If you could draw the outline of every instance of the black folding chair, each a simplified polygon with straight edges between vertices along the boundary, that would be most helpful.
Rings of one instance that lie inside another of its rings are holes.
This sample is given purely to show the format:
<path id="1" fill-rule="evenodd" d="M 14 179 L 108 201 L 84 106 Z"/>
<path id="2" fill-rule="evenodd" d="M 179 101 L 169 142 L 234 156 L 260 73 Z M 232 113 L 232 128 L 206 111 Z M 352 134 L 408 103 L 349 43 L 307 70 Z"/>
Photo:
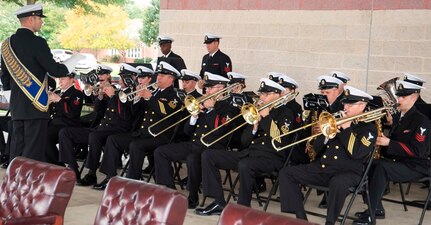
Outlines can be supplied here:
<path id="1" fill-rule="evenodd" d="M 342 216 L 341 225 L 345 224 L 347 218 L 352 219 L 356 219 L 347 216 L 355 199 L 358 193 L 362 192 L 366 194 L 366 197 L 368 208 L 370 208 L 369 184 L 369 180 L 368 173 L 374 159 L 373 157 L 375 148 L 372 153 L 368 157 L 367 161 L 364 165 L 364 168 L 360 182 L 355 186 L 350 187 L 348 190 L 352 195 L 346 208 L 344 214 L 339 216 Z M 312 189 L 320 190 L 321 191 L 327 193 L 329 192 L 329 187 L 325 186 L 311 185 L 305 185 L 309 187 L 309 188 L 304 198 L 304 204 L 305 204 L 310 194 Z M 312 215 L 321 217 L 326 218 L 326 215 L 321 214 L 309 211 L 306 211 L 307 213 Z M 370 214 L 372 224 L 375 224 L 375 216 Z"/>

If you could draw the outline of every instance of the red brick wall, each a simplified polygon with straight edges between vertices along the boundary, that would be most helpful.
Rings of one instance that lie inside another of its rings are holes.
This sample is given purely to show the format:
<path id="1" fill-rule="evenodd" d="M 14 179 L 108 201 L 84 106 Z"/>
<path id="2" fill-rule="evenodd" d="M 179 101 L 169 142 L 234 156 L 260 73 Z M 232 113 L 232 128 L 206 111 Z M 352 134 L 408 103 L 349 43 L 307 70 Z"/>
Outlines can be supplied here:
<path id="1" fill-rule="evenodd" d="M 161 9 L 180 10 L 370 10 L 372 7 L 372 0 L 161 0 L 160 3 Z M 386 10 L 409 9 L 431 9 L 431 0 L 374 0 L 374 10 Z"/>

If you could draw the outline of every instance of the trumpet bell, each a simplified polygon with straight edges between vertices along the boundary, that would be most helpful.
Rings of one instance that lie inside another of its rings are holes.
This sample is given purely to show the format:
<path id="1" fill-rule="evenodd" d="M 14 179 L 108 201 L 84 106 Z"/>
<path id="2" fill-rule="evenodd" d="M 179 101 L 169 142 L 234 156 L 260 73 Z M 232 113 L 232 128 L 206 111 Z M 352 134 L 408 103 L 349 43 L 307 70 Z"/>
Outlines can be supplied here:
<path id="1" fill-rule="evenodd" d="M 337 132 L 337 122 L 334 116 L 327 112 L 322 112 L 319 117 L 319 126 L 322 133 L 322 134 L 330 139 L 334 138 L 336 136 Z"/>
<path id="2" fill-rule="evenodd" d="M 187 95 L 184 100 L 184 102 L 185 106 L 189 113 L 195 115 L 199 113 L 200 109 L 199 105 L 200 103 L 200 101 L 194 97 L 190 95 Z"/>
<path id="3" fill-rule="evenodd" d="M 251 125 L 257 122 L 260 116 L 258 110 L 254 105 L 250 103 L 245 103 L 241 108 L 241 113 L 244 119 L 247 123 Z"/>

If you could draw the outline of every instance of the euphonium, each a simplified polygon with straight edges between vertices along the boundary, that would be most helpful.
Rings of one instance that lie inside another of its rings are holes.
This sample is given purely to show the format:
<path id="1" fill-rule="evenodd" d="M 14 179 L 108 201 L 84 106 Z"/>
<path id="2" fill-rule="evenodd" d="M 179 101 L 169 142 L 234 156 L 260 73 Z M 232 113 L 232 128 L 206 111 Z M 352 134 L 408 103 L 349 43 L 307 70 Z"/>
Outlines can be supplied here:
<path id="1" fill-rule="evenodd" d="M 398 79 L 397 77 L 389 80 L 381 84 L 377 89 L 379 90 L 383 90 L 384 92 L 379 95 L 386 96 L 388 99 L 383 98 L 383 102 L 386 107 L 391 109 L 387 111 L 391 114 L 395 114 L 396 112 L 396 108 L 398 105 L 398 101 L 396 95 L 395 96 L 396 90 L 396 80 Z M 383 130 L 382 128 L 381 119 L 377 119 L 379 120 L 376 120 L 377 136 L 380 137 L 383 135 Z M 373 154 L 374 159 L 378 159 L 381 157 L 380 146 L 375 146 L 374 156 Z"/>

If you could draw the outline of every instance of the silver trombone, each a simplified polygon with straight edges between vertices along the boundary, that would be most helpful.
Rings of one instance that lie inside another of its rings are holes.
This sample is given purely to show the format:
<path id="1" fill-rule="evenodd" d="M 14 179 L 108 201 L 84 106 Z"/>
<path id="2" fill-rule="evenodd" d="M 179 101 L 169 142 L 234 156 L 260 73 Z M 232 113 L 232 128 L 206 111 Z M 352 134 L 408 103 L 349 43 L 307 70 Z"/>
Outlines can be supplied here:
<path id="1" fill-rule="evenodd" d="M 201 110 L 199 106 L 202 103 L 209 99 L 214 98 L 220 95 L 224 95 L 226 96 L 221 99 L 219 99 L 219 101 L 227 98 L 235 87 L 242 85 L 244 85 L 240 83 L 235 83 L 233 84 L 228 86 L 223 89 L 216 92 L 212 94 L 206 96 L 202 96 L 198 98 L 196 98 L 191 95 L 187 95 L 184 100 L 184 106 L 183 106 L 178 110 L 163 118 L 157 122 L 148 127 L 148 131 L 151 135 L 155 137 L 174 127 L 178 124 L 185 120 L 186 120 L 192 115 L 197 115 L 200 111 Z M 186 108 L 189 113 L 190 114 L 182 118 L 178 121 L 170 125 L 164 129 L 156 133 L 155 133 L 150 129 L 152 129 L 159 124 L 171 117 L 183 111 Z"/>
<path id="2" fill-rule="evenodd" d="M 136 98 L 137 97 L 136 94 L 137 93 L 141 91 L 146 89 L 150 89 L 151 88 L 154 92 L 157 88 L 157 83 L 158 83 L 157 81 L 153 83 L 146 86 L 140 88 L 134 91 L 128 92 L 130 93 L 126 93 L 123 91 L 119 91 L 118 95 L 120 100 L 122 103 L 126 103 L 128 101 L 134 101 Z"/>
<path id="3" fill-rule="evenodd" d="M 296 98 L 299 92 L 293 92 L 282 96 L 277 99 L 266 104 L 261 106 L 257 106 L 253 104 L 249 103 L 245 103 L 241 108 L 241 113 L 232 118 L 223 124 L 205 134 L 203 134 L 200 140 L 207 148 L 222 139 L 226 137 L 247 124 L 253 125 L 258 121 L 260 117 L 259 112 L 264 109 L 269 107 L 270 109 L 277 108 Z M 222 136 L 209 143 L 208 143 L 203 139 L 206 137 L 225 126 L 227 126 L 231 122 L 242 116 L 244 119 L 246 121 L 228 132 L 223 134 Z"/>

